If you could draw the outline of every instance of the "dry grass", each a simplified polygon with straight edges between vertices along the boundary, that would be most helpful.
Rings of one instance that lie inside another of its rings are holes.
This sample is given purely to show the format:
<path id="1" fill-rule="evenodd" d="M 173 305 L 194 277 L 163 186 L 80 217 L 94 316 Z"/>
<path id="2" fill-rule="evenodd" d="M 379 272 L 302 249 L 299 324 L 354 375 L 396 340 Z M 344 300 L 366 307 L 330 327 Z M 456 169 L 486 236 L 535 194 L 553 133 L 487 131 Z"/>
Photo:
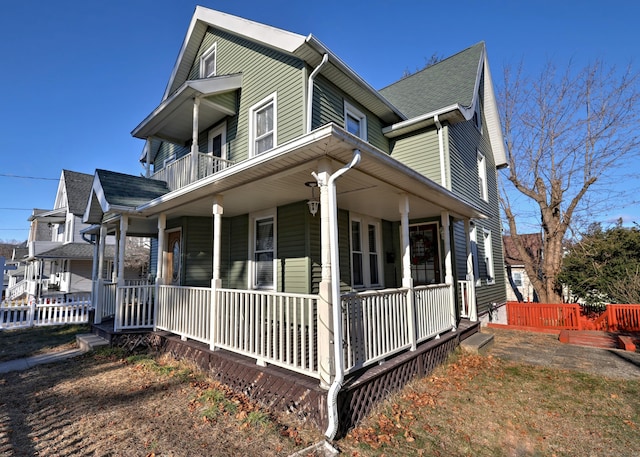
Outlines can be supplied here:
<path id="1" fill-rule="evenodd" d="M 51 326 L 37 327 L 29 329 L 7 330 L 0 330 L 0 362 L 52 352 L 72 348 L 76 346 L 76 334 L 81 333 L 85 333 L 89 331 L 89 325 L 67 325 L 65 326 Z"/>
<path id="2" fill-rule="evenodd" d="M 385 402 L 342 441 L 341 446 L 346 455 L 357 456 L 578 456 L 640 456 L 640 381 L 621 381 L 586 374 L 506 362 L 490 357 L 458 354 L 455 359 L 428 378 L 417 380 Z"/>

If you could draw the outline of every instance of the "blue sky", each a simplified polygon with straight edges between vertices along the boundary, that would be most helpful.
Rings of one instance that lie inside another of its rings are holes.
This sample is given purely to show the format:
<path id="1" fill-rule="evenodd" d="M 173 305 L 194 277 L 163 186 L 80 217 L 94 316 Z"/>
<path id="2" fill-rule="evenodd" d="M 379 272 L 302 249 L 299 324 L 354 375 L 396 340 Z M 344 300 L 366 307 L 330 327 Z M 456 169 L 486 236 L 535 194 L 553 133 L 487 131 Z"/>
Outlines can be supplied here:
<path id="1" fill-rule="evenodd" d="M 571 59 L 581 65 L 600 57 L 609 65 L 638 64 L 640 2 L 621 0 L 614 5 L 600 1 L 483 1 L 457 0 L 454 10 L 442 2 L 361 0 L 312 2 L 304 1 L 265 1 L 112 0 L 102 3 L 94 0 L 12 0 L 3 4 L 0 20 L 0 192 L 0 240 L 27 239 L 29 208 L 52 208 L 60 172 L 64 168 L 92 174 L 97 167 L 134 174 L 144 172 L 137 160 L 144 143 L 131 137 L 130 133 L 159 103 L 194 10 L 198 4 L 305 35 L 311 32 L 374 87 L 379 89 L 400 78 L 405 70 L 417 70 L 434 54 L 445 58 L 480 41 L 486 42 L 492 74 L 497 82 L 504 65 L 524 62 L 526 71 L 535 74 L 548 58 L 561 66 Z M 27 176 L 31 179 L 9 177 L 5 175 Z"/>

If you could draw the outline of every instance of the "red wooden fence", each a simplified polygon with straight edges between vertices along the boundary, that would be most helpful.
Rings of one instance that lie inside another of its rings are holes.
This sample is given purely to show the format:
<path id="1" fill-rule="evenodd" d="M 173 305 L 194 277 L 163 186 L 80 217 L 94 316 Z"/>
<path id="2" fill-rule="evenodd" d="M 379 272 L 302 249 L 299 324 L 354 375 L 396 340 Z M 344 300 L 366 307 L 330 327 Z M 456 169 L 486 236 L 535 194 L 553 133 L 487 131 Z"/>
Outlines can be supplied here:
<path id="1" fill-rule="evenodd" d="M 507 324 L 514 326 L 549 329 L 586 330 L 595 330 L 617 332 L 640 332 L 640 304 L 613 304 L 607 305 L 605 311 L 595 317 L 589 317 L 583 314 L 580 304 L 550 304 L 507 302 Z"/>

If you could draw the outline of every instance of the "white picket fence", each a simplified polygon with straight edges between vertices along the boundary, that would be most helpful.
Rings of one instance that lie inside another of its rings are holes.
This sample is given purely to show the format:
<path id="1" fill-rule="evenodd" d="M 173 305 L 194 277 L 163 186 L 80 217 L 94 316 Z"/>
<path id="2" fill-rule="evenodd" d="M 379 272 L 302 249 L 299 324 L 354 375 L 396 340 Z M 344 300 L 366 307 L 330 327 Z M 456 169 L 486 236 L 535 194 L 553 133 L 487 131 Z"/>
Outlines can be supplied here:
<path id="1" fill-rule="evenodd" d="M 9 329 L 28 328 L 36 326 L 44 326 L 87 323 L 89 322 L 89 314 L 92 309 L 91 300 L 86 297 L 73 297 L 62 298 L 58 299 L 54 298 L 42 298 L 38 301 L 34 300 L 30 302 L 16 301 L 7 301 L 0 303 L 0 329 Z"/>

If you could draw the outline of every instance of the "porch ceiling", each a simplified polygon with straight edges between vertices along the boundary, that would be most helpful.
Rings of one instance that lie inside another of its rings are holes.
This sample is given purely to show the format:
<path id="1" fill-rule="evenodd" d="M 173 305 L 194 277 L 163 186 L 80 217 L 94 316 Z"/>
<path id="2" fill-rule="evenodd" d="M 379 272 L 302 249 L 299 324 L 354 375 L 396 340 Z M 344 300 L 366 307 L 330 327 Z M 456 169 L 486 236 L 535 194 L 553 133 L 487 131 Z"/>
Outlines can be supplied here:
<path id="1" fill-rule="evenodd" d="M 138 207 L 137 212 L 151 218 L 163 211 L 169 217 L 179 216 L 211 216 L 214 195 L 223 195 L 224 216 L 239 215 L 309 199 L 311 192 L 303 183 L 314 180 L 310 172 L 319 170 L 317 160 L 325 158 L 330 160 L 334 171 L 350 161 L 356 148 L 362 152 L 362 160 L 358 166 L 337 180 L 338 207 L 388 220 L 399 220 L 399 200 L 401 193 L 409 196 L 411 218 L 436 217 L 444 210 L 448 210 L 455 216 L 465 218 L 481 218 L 486 217 L 481 210 L 461 199 L 442 187 L 336 126 L 329 125 L 262 155 L 247 160 L 216 174 L 158 198 Z"/>
<path id="2" fill-rule="evenodd" d="M 163 139 L 178 144 L 184 144 L 192 138 L 193 126 L 193 98 L 200 98 L 199 121 L 200 126 L 210 126 L 227 116 L 236 114 L 234 111 L 216 102 L 215 96 L 239 89 L 242 84 L 242 74 L 234 74 L 198 80 L 186 81 L 175 93 L 165 100 L 131 132 L 134 137 L 145 139 L 153 137 Z"/>

